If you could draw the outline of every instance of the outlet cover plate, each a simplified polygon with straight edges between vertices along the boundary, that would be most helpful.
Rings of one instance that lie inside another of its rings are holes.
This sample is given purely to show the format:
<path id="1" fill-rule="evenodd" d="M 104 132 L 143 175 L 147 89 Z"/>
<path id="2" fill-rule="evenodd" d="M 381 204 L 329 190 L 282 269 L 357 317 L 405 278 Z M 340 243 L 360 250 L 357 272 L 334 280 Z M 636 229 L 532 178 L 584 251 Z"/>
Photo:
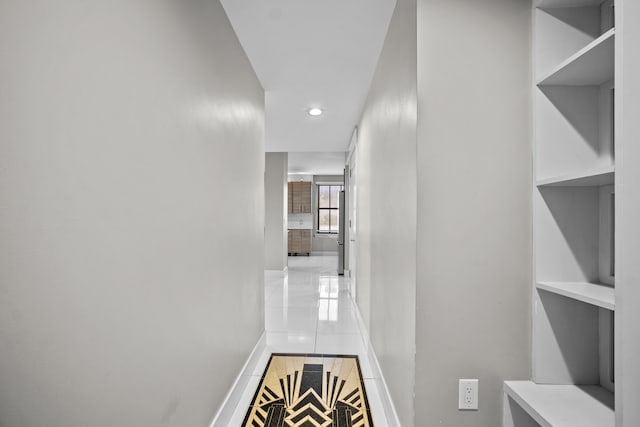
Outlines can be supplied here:
<path id="1" fill-rule="evenodd" d="M 478 379 L 459 379 L 459 395 L 458 410 L 478 410 L 478 391 L 479 383 Z"/>

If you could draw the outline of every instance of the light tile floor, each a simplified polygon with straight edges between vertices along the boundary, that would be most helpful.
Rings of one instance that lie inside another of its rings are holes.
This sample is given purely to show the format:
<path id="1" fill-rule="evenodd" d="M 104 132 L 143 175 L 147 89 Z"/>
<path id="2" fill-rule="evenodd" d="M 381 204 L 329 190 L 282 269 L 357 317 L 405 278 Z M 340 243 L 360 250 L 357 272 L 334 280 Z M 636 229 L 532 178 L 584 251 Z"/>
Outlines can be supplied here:
<path id="1" fill-rule="evenodd" d="M 289 257 L 289 267 L 286 273 L 269 271 L 265 272 L 265 312 L 266 350 L 261 354 L 231 419 L 230 426 L 240 426 L 247 411 L 271 353 L 305 353 L 358 354 L 375 427 L 388 427 L 381 399 L 382 381 L 374 376 L 369 361 L 368 349 L 358 321 L 357 308 L 349 293 L 349 279 L 337 275 L 337 256 L 311 256 L 309 257 Z"/>

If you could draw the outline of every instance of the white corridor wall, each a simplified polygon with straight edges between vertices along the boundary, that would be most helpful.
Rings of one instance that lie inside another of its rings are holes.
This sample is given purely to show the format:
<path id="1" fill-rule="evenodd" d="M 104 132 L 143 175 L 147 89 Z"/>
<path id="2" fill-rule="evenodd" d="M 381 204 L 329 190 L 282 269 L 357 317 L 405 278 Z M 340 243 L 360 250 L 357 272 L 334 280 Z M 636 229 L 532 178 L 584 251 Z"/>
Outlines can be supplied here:
<path id="1" fill-rule="evenodd" d="M 532 153 L 530 136 L 531 122 L 531 5 L 529 0 L 418 0 L 418 136 L 417 151 L 418 173 L 416 372 L 416 418 L 422 426 L 495 427 L 501 424 L 502 387 L 504 379 L 528 379 L 530 375 L 530 311 L 532 256 L 531 215 Z M 479 378 L 479 411 L 461 411 L 457 409 L 459 378 Z"/>
<path id="2" fill-rule="evenodd" d="M 357 283 L 357 302 L 369 331 L 370 338 L 403 427 L 412 427 L 414 423 L 414 361 L 415 357 L 416 233 L 416 0 L 397 0 L 396 5 L 358 129 L 357 156 L 357 238 L 358 242 L 356 267 Z"/>
<path id="3" fill-rule="evenodd" d="M 200 0 L 168 1 L 7 1 L 0 3 L 0 426 L 15 427 L 51 426 L 207 426 L 263 330 L 264 93 L 218 1 Z"/>

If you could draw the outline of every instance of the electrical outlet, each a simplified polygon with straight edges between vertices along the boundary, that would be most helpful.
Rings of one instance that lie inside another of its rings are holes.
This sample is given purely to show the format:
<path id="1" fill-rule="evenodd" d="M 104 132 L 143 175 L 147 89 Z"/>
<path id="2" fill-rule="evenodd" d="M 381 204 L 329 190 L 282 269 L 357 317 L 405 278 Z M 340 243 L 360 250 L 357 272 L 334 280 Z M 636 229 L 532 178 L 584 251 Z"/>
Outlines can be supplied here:
<path id="1" fill-rule="evenodd" d="M 458 408 L 461 410 L 478 410 L 478 391 L 479 383 L 478 379 L 459 379 L 459 401 Z"/>

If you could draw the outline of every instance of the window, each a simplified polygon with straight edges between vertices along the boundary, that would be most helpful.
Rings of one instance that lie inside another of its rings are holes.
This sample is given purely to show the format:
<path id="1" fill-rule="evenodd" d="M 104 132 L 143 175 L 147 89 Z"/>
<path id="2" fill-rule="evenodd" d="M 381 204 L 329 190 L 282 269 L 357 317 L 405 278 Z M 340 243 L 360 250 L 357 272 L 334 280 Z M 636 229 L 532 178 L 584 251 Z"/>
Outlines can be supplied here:
<path id="1" fill-rule="evenodd" d="M 317 231 L 320 233 L 338 233 L 339 229 L 339 196 L 342 189 L 342 185 L 318 185 L 318 224 Z"/>

